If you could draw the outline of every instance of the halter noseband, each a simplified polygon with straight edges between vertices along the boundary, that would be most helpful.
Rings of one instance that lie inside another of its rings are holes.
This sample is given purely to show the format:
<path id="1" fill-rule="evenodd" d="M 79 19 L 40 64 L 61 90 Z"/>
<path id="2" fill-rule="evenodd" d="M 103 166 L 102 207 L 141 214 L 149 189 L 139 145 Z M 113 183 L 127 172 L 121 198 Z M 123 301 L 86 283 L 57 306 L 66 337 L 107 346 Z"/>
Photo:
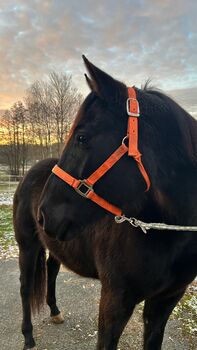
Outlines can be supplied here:
<path id="1" fill-rule="evenodd" d="M 57 165 L 53 166 L 52 172 L 61 179 L 69 185 L 74 188 L 76 192 L 82 196 L 91 200 L 101 207 L 115 215 L 122 215 L 122 210 L 108 202 L 104 199 L 95 193 L 93 187 L 96 182 L 117 162 L 124 154 L 128 153 L 128 155 L 134 158 L 141 173 L 145 181 L 147 186 L 146 191 L 148 191 L 150 187 L 150 180 L 148 175 L 142 163 L 141 156 L 138 147 L 138 119 L 140 115 L 139 104 L 136 98 L 136 92 L 134 87 L 128 87 L 128 97 L 126 103 L 128 117 L 128 122 L 127 135 L 123 138 L 122 143 L 101 166 L 96 169 L 88 178 L 83 180 L 75 178 L 66 172 Z M 128 146 L 124 144 L 126 139 L 128 139 Z"/>

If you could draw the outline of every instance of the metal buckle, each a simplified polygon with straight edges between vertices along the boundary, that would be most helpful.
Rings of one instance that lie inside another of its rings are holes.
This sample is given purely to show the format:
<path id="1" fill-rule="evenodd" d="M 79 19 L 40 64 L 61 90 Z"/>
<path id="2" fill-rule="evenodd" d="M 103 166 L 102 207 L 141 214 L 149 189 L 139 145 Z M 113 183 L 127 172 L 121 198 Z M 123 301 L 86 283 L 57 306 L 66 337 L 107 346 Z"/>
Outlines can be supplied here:
<path id="1" fill-rule="evenodd" d="M 134 117 L 138 117 L 140 116 L 140 112 L 136 113 L 130 112 L 130 108 L 129 103 L 130 100 L 133 100 L 137 102 L 138 110 L 139 112 L 139 104 L 137 99 L 133 98 L 127 98 L 126 105 L 127 114 L 130 116 Z"/>
<path id="2" fill-rule="evenodd" d="M 123 144 L 127 147 L 128 147 L 125 143 L 125 141 L 129 139 L 128 135 L 126 135 L 122 140 L 122 146 Z"/>
<path id="3" fill-rule="evenodd" d="M 90 193 L 88 192 L 94 191 L 92 186 L 89 186 L 86 182 L 85 180 L 79 180 L 79 184 L 77 188 L 75 188 L 75 191 L 81 195 L 82 197 L 87 198 L 87 195 Z M 84 192 L 83 190 L 84 188 Z"/>

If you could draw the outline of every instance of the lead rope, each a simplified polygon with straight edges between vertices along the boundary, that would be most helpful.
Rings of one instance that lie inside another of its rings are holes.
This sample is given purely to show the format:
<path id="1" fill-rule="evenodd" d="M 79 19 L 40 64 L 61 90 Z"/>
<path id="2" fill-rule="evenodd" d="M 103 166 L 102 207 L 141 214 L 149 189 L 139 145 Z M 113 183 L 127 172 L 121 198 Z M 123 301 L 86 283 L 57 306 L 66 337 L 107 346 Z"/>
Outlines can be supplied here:
<path id="1" fill-rule="evenodd" d="M 166 230 L 185 231 L 197 231 L 197 226 L 184 226 L 174 225 L 170 225 L 163 223 L 146 223 L 135 218 L 134 217 L 130 218 L 129 218 L 124 215 L 120 215 L 122 216 L 115 216 L 115 222 L 119 224 L 120 224 L 126 221 L 130 223 L 132 226 L 136 227 L 140 227 L 142 231 L 146 234 L 148 230 L 152 229 L 161 230 Z"/>

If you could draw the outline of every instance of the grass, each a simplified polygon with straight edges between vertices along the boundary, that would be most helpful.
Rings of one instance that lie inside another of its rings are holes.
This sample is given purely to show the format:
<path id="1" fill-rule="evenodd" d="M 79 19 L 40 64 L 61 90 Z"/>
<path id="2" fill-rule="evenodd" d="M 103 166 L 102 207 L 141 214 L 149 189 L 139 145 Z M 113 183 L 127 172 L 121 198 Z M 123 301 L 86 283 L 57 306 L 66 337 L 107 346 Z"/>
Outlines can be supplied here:
<path id="1" fill-rule="evenodd" d="M 16 189 L 18 183 L 17 182 L 15 183 L 11 182 L 7 184 L 3 183 L 0 183 L 0 194 L 1 192 L 5 192 L 9 191 L 14 192 Z"/>
<path id="2" fill-rule="evenodd" d="M 196 295 L 197 287 L 197 283 L 193 281 L 193 283 L 189 288 L 181 300 L 177 305 L 173 311 L 172 316 L 171 314 L 171 319 L 177 319 L 182 322 L 181 323 L 181 330 L 184 336 L 185 335 L 189 335 L 194 338 L 197 334 L 197 299 Z"/>
<path id="3" fill-rule="evenodd" d="M 15 242 L 13 230 L 12 215 L 12 206 L 10 205 L 1 205 L 0 208 L 0 224 L 1 222 L 0 229 L 0 244 L 1 248 L 6 249 L 10 246 L 15 246 Z"/>

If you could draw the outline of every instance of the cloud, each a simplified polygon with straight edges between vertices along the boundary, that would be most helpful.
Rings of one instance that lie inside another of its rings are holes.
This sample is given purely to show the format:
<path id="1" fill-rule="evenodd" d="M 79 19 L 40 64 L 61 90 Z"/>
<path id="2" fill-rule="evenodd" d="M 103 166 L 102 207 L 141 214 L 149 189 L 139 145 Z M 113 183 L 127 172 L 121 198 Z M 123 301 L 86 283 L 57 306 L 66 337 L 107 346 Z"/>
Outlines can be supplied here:
<path id="1" fill-rule="evenodd" d="M 197 118 L 197 97 L 196 99 L 197 93 L 197 87 L 191 88 L 180 89 L 168 91 L 168 95 L 175 99 L 180 105 L 196 118 Z"/>
<path id="2" fill-rule="evenodd" d="M 79 2 L 75 0 L 69 1 L 48 1 L 22 0 L 16 1 L 8 0 L 1 5 L 0 14 L 0 74 L 1 78 L 0 99 L 1 106 L 6 103 L 3 96 L 10 96 L 10 101 L 14 101 L 24 94 L 25 89 L 36 79 L 42 78 L 52 69 L 67 71 L 73 75 L 73 80 L 78 88 L 86 95 L 88 91 L 83 78 L 84 67 L 81 60 L 81 53 L 85 54 L 97 65 L 119 79 L 124 81 L 128 84 L 134 84 L 138 86 L 149 78 L 153 79 L 153 84 L 166 90 L 184 90 L 183 103 L 193 110 L 197 109 L 197 103 L 193 102 L 190 106 L 190 95 L 195 96 L 197 84 L 197 35 L 196 24 L 197 2 L 193 0 L 187 2 L 180 0 L 175 3 L 169 0 L 154 0 L 140 1 L 134 0 L 112 1 L 101 0 L 97 3 L 89 0 Z"/>

